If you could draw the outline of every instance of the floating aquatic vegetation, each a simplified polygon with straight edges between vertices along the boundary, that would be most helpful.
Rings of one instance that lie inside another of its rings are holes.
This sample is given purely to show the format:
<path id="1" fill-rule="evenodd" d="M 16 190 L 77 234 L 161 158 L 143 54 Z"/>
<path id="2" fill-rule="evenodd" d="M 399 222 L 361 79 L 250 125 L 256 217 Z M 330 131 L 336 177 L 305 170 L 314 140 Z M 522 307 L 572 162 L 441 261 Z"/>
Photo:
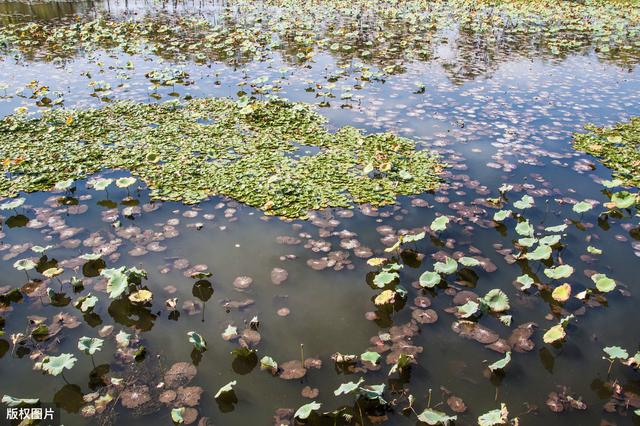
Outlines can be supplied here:
<path id="1" fill-rule="evenodd" d="M 307 211 L 330 207 L 349 207 L 352 203 L 391 204 L 397 196 L 421 193 L 437 187 L 442 164 L 427 151 L 417 151 L 412 141 L 387 133 L 366 136 L 354 128 L 344 128 L 332 134 L 324 130 L 322 118 L 306 106 L 282 101 L 255 102 L 242 106 L 230 100 L 209 98 L 179 104 L 174 102 L 156 105 L 122 102 L 101 109 L 48 111 L 40 119 L 28 119 L 18 115 L 10 116 L 0 122 L 0 134 L 12 138 L 14 142 L 0 146 L 0 156 L 10 158 L 20 155 L 25 159 L 19 165 L 11 165 L 9 171 L 0 182 L 0 194 L 14 195 L 21 191 L 48 190 L 59 180 L 84 178 L 105 168 L 125 168 L 148 184 L 154 198 L 196 203 L 212 195 L 227 195 L 272 214 L 294 217 L 305 216 Z M 286 154 L 295 149 L 294 143 L 320 147 L 319 153 L 295 160 Z M 121 187 L 128 187 L 136 181 L 132 178 L 120 178 L 115 182 Z M 411 172 L 411 180 L 399 176 L 402 171 Z M 362 169 L 371 163 L 375 169 L 368 174 Z M 158 161 L 149 161 L 149 154 L 157 155 Z"/>
<path id="2" fill-rule="evenodd" d="M 593 125 L 587 126 L 588 133 L 580 133 L 574 134 L 573 145 L 575 149 L 585 152 L 601 160 L 604 165 L 612 170 L 615 178 L 619 180 L 619 185 L 640 187 L 640 117 L 633 117 L 627 122 L 608 127 L 599 128 Z M 635 203 L 640 202 L 635 198 Z"/>

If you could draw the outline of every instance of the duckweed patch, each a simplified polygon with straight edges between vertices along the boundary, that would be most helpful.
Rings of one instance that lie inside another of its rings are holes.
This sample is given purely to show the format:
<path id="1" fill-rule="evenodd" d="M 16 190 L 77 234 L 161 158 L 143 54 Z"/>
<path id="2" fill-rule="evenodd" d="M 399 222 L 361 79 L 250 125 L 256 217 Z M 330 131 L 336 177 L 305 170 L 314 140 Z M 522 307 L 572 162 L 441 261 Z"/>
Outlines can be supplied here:
<path id="1" fill-rule="evenodd" d="M 574 138 L 574 147 L 599 159 L 607 167 L 613 170 L 614 176 L 628 186 L 640 187 L 640 117 L 634 117 L 630 121 L 612 126 L 599 128 L 592 125 L 586 127 L 590 131 L 585 134 L 576 134 Z"/>
<path id="2" fill-rule="evenodd" d="M 85 177 L 106 169 L 127 169 L 147 183 L 155 199 L 196 203 L 212 195 L 226 195 L 272 214 L 290 217 L 303 217 L 308 210 L 329 207 L 348 207 L 353 203 L 370 203 L 377 206 L 394 203 L 396 196 L 421 193 L 436 188 L 443 165 L 432 153 L 417 149 L 413 141 L 388 133 L 365 135 L 354 127 L 345 127 L 332 134 L 323 127 L 324 119 L 304 104 L 273 100 L 250 103 L 218 98 L 204 98 L 181 103 L 150 104 L 119 102 L 101 109 L 49 110 L 36 120 L 20 114 L 5 117 L 0 124 L 0 134 L 5 142 L 0 147 L 0 156 L 5 159 L 5 173 L 0 182 L 0 195 L 13 196 L 19 193 L 51 189 L 57 182 Z M 316 154 L 298 157 L 290 155 L 300 144 L 320 148 Z"/>

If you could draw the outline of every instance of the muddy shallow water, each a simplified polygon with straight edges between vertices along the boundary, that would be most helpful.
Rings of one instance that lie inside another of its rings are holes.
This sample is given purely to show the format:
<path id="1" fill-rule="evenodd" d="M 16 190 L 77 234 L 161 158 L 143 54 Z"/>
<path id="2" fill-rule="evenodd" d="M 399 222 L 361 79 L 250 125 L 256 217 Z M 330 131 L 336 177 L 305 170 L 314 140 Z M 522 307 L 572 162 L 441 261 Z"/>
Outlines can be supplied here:
<path id="1" fill-rule="evenodd" d="M 149 102 L 212 96 L 238 97 L 240 91 L 251 92 L 251 82 L 262 76 L 279 89 L 270 91 L 285 99 L 315 104 L 332 131 L 348 124 L 368 132 L 391 131 L 438 152 L 449 165 L 439 191 L 400 198 L 395 206 L 334 209 L 311 213 L 309 220 L 268 218 L 261 211 L 218 196 L 197 205 L 152 202 L 142 181 L 126 189 L 110 186 L 106 192 L 87 188 L 86 181 L 76 181 L 73 190 L 25 194 L 25 205 L 5 212 L 0 244 L 0 295 L 27 282 L 25 272 L 14 269 L 14 261 L 30 256 L 41 263 L 29 280 L 56 263 L 65 269 L 63 290 L 72 302 L 52 303 L 45 289 L 61 290 L 55 277 L 0 308 L 5 324 L 0 343 L 0 394 L 57 402 L 66 426 L 112 421 L 116 424 L 171 424 L 171 407 L 157 402 L 163 372 L 176 362 L 195 362 L 198 373 L 189 385 L 203 388 L 196 410 L 216 425 L 272 424 L 275 411 L 317 401 L 325 413 L 345 406 L 354 423 L 417 424 L 416 416 L 403 411 L 410 392 L 418 414 L 425 408 L 431 388 L 431 407 L 454 414 L 446 403 L 448 392 L 462 398 L 467 407 L 455 424 L 475 424 L 478 416 L 505 403 L 522 425 L 599 424 L 640 424 L 637 409 L 640 379 L 636 370 L 617 362 L 609 372 L 602 348 L 619 345 L 633 355 L 638 349 L 637 271 L 640 264 L 640 225 L 637 208 L 626 209 L 618 216 L 597 217 L 609 200 L 601 181 L 612 176 L 597 160 L 571 149 L 572 132 L 582 132 L 584 124 L 609 125 L 640 114 L 640 75 L 637 52 L 604 55 L 589 48 L 555 54 L 535 45 L 514 47 L 508 39 L 486 46 L 477 36 L 452 29 L 440 33 L 429 58 L 402 61 L 402 70 L 363 81 L 360 59 L 321 49 L 310 62 L 295 63 L 286 51 L 275 50 L 271 59 L 234 63 L 162 57 L 153 52 L 133 53 L 98 48 L 68 56 L 4 52 L 0 60 L 0 110 L 3 117 L 23 106 L 35 114 L 43 107 L 42 98 L 61 99 L 54 107 L 96 107 L 121 99 Z M 569 224 L 553 262 L 572 265 L 575 271 L 567 280 L 575 294 L 593 285 L 590 272 L 605 273 L 617 282 L 616 290 L 586 303 L 573 297 L 562 305 L 552 299 L 549 291 L 519 291 L 514 279 L 527 272 L 539 282 L 559 284 L 544 276 L 542 262 L 515 260 L 517 235 L 513 217 L 500 225 L 490 220 L 498 209 L 488 205 L 485 198 L 498 197 L 501 184 L 512 184 L 502 208 L 518 211 L 511 205 L 525 194 L 533 196 L 536 205 L 521 212 L 538 231 L 563 223 Z M 486 368 L 504 355 L 452 332 L 454 293 L 467 289 L 482 296 L 495 287 L 509 296 L 511 325 L 503 325 L 495 315 L 483 314 L 478 321 L 506 339 L 520 324 L 537 323 L 531 350 L 514 352 L 505 372 L 491 375 Z M 111 11 L 113 19 L 141 15 L 187 14 L 216 23 L 225 4 L 108 2 L 52 2 L 30 5 L 0 2 L 0 22 L 59 21 L 75 14 L 90 18 Z M 153 292 L 153 302 L 142 306 L 107 297 L 104 282 L 77 258 L 86 252 L 105 252 L 106 267 L 135 266 L 149 273 L 143 284 Z M 107 407 L 111 416 L 82 417 L 83 395 L 103 390 L 106 376 L 139 375 L 138 384 L 150 386 L 152 402 L 129 410 L 116 401 Z M 389 376 L 385 351 L 376 371 L 335 367 L 332 354 L 358 354 L 383 343 L 385 333 L 418 350 L 410 370 Z M 371 256 L 393 258 L 402 265 L 399 282 L 407 291 L 405 302 L 376 307 L 375 268 L 365 262 Z M 460 258 L 458 252 L 478 258 L 482 264 L 445 277 L 448 285 L 424 290 L 414 283 L 444 255 Z M 49 340 L 12 345 L 10 335 L 28 330 L 30 316 L 46 317 L 45 324 L 62 312 L 76 319 Z M 303 379 L 285 380 L 260 369 L 259 359 L 267 355 L 280 363 L 301 359 L 300 344 L 304 344 L 304 358 L 319 358 L 323 366 L 309 369 Z M 362 376 L 368 385 L 384 383 L 387 409 L 356 404 L 354 395 L 334 396 L 333 390 Z M 229 353 L 239 345 L 220 336 L 231 323 L 241 333 L 258 316 L 257 359 L 239 360 Z M 61 377 L 42 375 L 30 358 L 39 351 L 52 355 L 72 352 L 79 361 Z M 450 216 L 448 228 L 388 254 L 398 235 L 424 230 L 439 215 Z M 121 330 L 137 336 L 146 353 L 135 361 L 116 355 L 115 335 Z M 556 414 L 547 407 L 549 393 L 565 391 L 586 404 L 586 410 L 568 408 Z M 97 337 L 101 328 L 115 327 L 93 359 L 77 350 L 80 336 Z M 562 344 L 545 344 L 541 336 L 560 319 L 574 313 Z M 89 292 L 100 298 L 91 314 L 83 314 L 73 302 Z M 235 379 L 235 404 L 214 400 L 218 389 Z M 629 408 L 610 404 L 613 382 L 622 385 Z M 189 330 L 204 336 L 209 348 L 200 355 L 187 340 Z M 416 322 L 416 309 L 434 309 L 438 319 L 431 323 Z M 201 278 L 210 282 L 214 292 L 205 302 L 194 286 Z M 572 211 L 574 203 L 591 199 L 595 207 L 582 215 Z M 86 280 L 83 290 L 75 293 L 68 282 L 72 275 Z M 312 415 L 309 424 L 334 424 L 333 418 Z M 100 177 L 128 177 L 127 171 L 103 170 Z M 212 277 L 192 278 L 194 264 L 211 273 Z M 246 289 L 232 284 L 242 275 L 254 280 Z M 306 386 L 320 390 L 311 400 L 300 395 Z M 273 280 L 274 267 L 286 270 L 285 281 Z M 43 254 L 34 254 L 32 245 L 53 246 Z M 178 298 L 173 312 L 164 305 L 170 298 Z M 603 250 L 599 256 L 587 252 L 588 245 Z M 170 83 L 158 84 L 153 72 Z M 343 416 L 335 424 L 349 424 Z"/>

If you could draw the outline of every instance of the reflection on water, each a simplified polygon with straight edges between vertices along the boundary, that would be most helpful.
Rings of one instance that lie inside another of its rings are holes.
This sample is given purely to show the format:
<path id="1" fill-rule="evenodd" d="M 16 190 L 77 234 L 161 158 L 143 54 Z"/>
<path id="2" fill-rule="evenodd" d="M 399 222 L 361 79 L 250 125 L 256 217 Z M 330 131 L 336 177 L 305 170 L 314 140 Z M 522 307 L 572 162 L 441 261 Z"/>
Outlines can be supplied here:
<path id="1" fill-rule="evenodd" d="M 0 2 L 0 24 L 8 24 L 38 20 L 48 21 L 75 15 L 85 15 L 89 16 L 96 11 L 96 6 L 94 1 L 68 1 L 60 2 L 56 1 L 34 2 L 24 2 L 8 1 L 6 2 Z"/>
<path id="2" fill-rule="evenodd" d="M 0 394 L 55 402 L 63 411 L 64 424 L 170 424 L 171 409 L 182 408 L 185 420 L 227 425 L 270 424 L 273 417 L 286 425 L 297 408 L 315 399 L 327 416 L 311 415 L 308 424 L 417 424 L 408 399 L 418 413 L 428 406 L 458 416 L 458 424 L 475 424 L 478 416 L 505 403 L 523 425 L 638 424 L 640 383 L 637 371 L 616 361 L 610 370 L 602 348 L 620 345 L 632 357 L 638 348 L 636 271 L 640 255 L 640 236 L 637 207 L 604 213 L 613 191 L 599 183 L 611 175 L 592 158 L 571 150 L 571 134 L 588 122 L 606 125 L 640 113 L 639 45 L 632 28 L 612 35 L 580 27 L 548 32 L 540 25 L 479 27 L 472 21 L 418 19 L 421 13 L 379 14 L 367 8 L 339 14 L 309 7 L 291 21 L 291 10 L 264 5 L 187 2 L 121 2 L 12 4 L 4 22 L 47 21 L 32 32 L 1 42 L 0 113 L 5 116 L 22 107 L 35 115 L 44 108 L 95 107 L 120 99 L 152 102 L 210 96 L 279 96 L 316 105 L 332 130 L 349 124 L 369 131 L 390 130 L 415 139 L 423 148 L 437 150 L 450 165 L 440 190 L 400 199 L 396 206 L 315 212 L 305 221 L 278 220 L 228 199 L 215 198 L 195 206 L 152 202 L 145 186 L 89 188 L 84 180 L 55 193 L 24 194 L 25 204 L 2 211 L 0 279 Z M 460 335 L 456 307 L 497 287 L 509 297 L 511 326 L 497 314 L 484 311 L 474 321 L 486 328 Z M 395 303 L 375 304 L 381 292 L 374 280 L 379 270 L 365 261 L 382 256 L 401 265 Z M 531 260 L 518 255 L 529 242 L 515 228 L 527 219 L 537 236 L 561 234 L 549 259 Z M 109 298 L 107 284 L 97 271 L 124 266 L 147 271 L 121 297 Z M 567 281 L 574 296 L 594 287 L 593 272 L 614 278 L 617 290 L 559 302 L 552 297 L 552 288 Z M 418 279 L 446 257 L 477 259 L 447 275 L 438 287 L 421 288 Z M 353 394 L 334 396 L 340 384 L 361 379 L 368 385 L 385 385 L 383 406 Z M 78 360 L 63 376 L 52 377 L 33 370 L 36 360 L 71 352 Z M 572 313 L 563 343 L 544 344 L 544 332 Z M 103 348 L 90 356 L 77 348 L 81 336 L 104 338 Z M 381 352 L 379 363 L 333 362 L 368 351 Z M 572 265 L 574 272 L 567 278 L 552 281 L 544 271 L 558 264 Z M 503 372 L 491 374 L 487 366 L 502 358 L 505 348 L 512 349 L 512 360 Z M 70 15 L 79 14 L 88 21 L 107 12 L 113 17 L 87 24 L 80 36 Z M 398 373 L 388 373 L 401 354 L 414 354 L 416 363 Z M 425 238 L 388 251 L 402 235 L 423 232 Z M 198 351 L 187 339 L 192 330 L 207 340 L 207 351 Z M 540 285 L 523 292 L 515 279 L 525 273 Z M 434 232 L 429 226 L 441 214 L 451 218 L 445 230 Z M 266 355 L 281 366 L 277 375 L 260 365 Z M 152 301 L 131 301 L 131 293 L 151 290 Z M 591 210 L 577 214 L 572 207 L 582 199 L 594 204 Z M 25 271 L 12 266 L 19 259 L 31 259 L 36 266 Z M 491 219 L 500 208 L 514 212 L 500 224 Z M 535 205 L 523 210 L 514 204 L 527 193 Z M 314 156 L 311 148 L 298 144 L 293 156 Z M 219 388 L 235 380 L 234 390 L 214 399 Z M 104 170 L 100 176 L 115 179 L 128 172 Z M 43 272 L 60 267 L 64 272 L 49 279 Z M 98 298 L 93 307 L 83 306 L 90 294 Z M 544 230 L 565 223 L 565 231 Z M 100 252 L 99 260 L 81 256 Z M 55 32 L 64 42 L 45 37 Z"/>

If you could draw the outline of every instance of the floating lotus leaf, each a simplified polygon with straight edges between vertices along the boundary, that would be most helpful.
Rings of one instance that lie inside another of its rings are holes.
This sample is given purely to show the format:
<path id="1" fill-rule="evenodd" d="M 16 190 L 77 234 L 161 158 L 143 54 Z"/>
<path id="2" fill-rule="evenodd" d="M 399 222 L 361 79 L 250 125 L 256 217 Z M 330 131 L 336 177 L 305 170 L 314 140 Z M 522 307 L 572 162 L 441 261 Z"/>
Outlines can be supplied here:
<path id="1" fill-rule="evenodd" d="M 545 228 L 545 231 L 550 232 L 563 232 L 569 227 L 565 224 L 562 224 L 560 225 L 548 227 Z"/>
<path id="2" fill-rule="evenodd" d="M 217 399 L 224 394 L 230 392 L 232 392 L 234 387 L 237 383 L 238 382 L 234 380 L 221 387 L 214 396 L 214 399 Z"/>
<path id="3" fill-rule="evenodd" d="M 570 284 L 566 283 L 555 288 L 552 292 L 552 298 L 555 300 L 559 302 L 565 302 L 568 300 L 571 295 L 571 288 Z"/>
<path id="4" fill-rule="evenodd" d="M 17 199 L 0 204 L 0 210 L 12 210 L 17 208 L 23 205 L 26 200 L 24 199 L 26 198 L 15 198 Z"/>
<path id="5" fill-rule="evenodd" d="M 530 237 L 528 236 L 533 236 L 534 232 L 534 229 L 530 224 L 528 220 L 525 220 L 525 221 L 518 223 L 516 227 L 515 228 L 516 232 L 520 235 Z"/>
<path id="6" fill-rule="evenodd" d="M 592 281 L 596 284 L 596 288 L 600 291 L 605 293 L 612 291 L 616 288 L 616 284 L 614 280 L 608 277 L 604 274 L 593 274 L 591 277 Z"/>
<path id="7" fill-rule="evenodd" d="M 199 334 L 193 331 L 191 331 L 186 334 L 189 336 L 189 342 L 193 344 L 196 349 L 197 350 L 202 351 L 206 349 L 207 345 L 205 339 Z"/>
<path id="8" fill-rule="evenodd" d="M 152 292 L 148 290 L 144 289 L 142 289 L 131 293 L 128 297 L 128 299 L 133 303 L 147 303 L 151 301 L 153 296 Z"/>
<path id="9" fill-rule="evenodd" d="M 549 268 L 545 268 L 544 274 L 548 277 L 555 280 L 560 279 L 567 278 L 573 274 L 574 268 L 569 265 L 561 265 L 555 267 Z"/>
<path id="10" fill-rule="evenodd" d="M 550 328 L 543 336 L 543 341 L 546 343 L 552 343 L 561 340 L 566 336 L 566 332 L 564 328 L 560 323 Z"/>
<path id="11" fill-rule="evenodd" d="M 434 265 L 434 271 L 441 274 L 452 274 L 456 272 L 458 267 L 458 262 L 452 258 L 447 257 L 444 262 L 436 262 Z"/>
<path id="12" fill-rule="evenodd" d="M 432 271 L 425 271 L 419 278 L 419 282 L 422 287 L 432 288 L 439 284 L 442 279 L 439 273 Z"/>
<path id="13" fill-rule="evenodd" d="M 136 179 L 132 177 L 125 177 L 121 178 L 117 178 L 115 182 L 117 187 L 122 188 L 126 188 L 132 185 L 136 182 Z"/>
<path id="14" fill-rule="evenodd" d="M 446 228 L 450 220 L 447 216 L 441 216 L 433 220 L 433 221 L 430 226 L 430 229 L 435 232 L 444 231 Z"/>
<path id="15" fill-rule="evenodd" d="M 364 381 L 365 380 L 361 378 L 357 383 L 351 382 L 341 384 L 338 389 L 335 390 L 334 393 L 335 396 L 345 395 L 353 392 L 357 390 Z"/>
<path id="16" fill-rule="evenodd" d="M 536 249 L 531 252 L 526 253 L 525 257 L 529 260 L 543 260 L 547 259 L 551 256 L 552 252 L 552 248 L 546 245 L 539 245 Z"/>
<path id="17" fill-rule="evenodd" d="M 381 356 L 379 353 L 370 351 L 368 351 L 361 354 L 360 359 L 363 361 L 371 362 L 373 364 L 377 364 Z"/>
<path id="18" fill-rule="evenodd" d="M 35 399 L 17 398 L 8 395 L 4 395 L 2 398 L 1 402 L 5 404 L 9 407 L 17 407 L 21 405 L 33 405 L 38 404 L 40 400 L 36 398 Z"/>
<path id="19" fill-rule="evenodd" d="M 494 312 L 502 312 L 510 309 L 508 296 L 500 289 L 492 289 L 480 300 L 490 308 Z"/>
<path id="20" fill-rule="evenodd" d="M 502 370 L 510 363 L 511 359 L 511 351 L 507 352 L 503 358 L 489 365 L 488 368 L 493 372 L 498 370 Z"/>
<path id="21" fill-rule="evenodd" d="M 97 351 L 101 350 L 103 343 L 103 339 L 97 338 L 92 338 L 84 336 L 79 339 L 78 344 L 78 349 L 89 355 L 93 355 Z"/>
<path id="22" fill-rule="evenodd" d="M 58 356 L 48 356 L 44 358 L 41 365 L 43 370 L 49 374 L 56 376 L 62 373 L 64 369 L 71 369 L 76 364 L 77 360 L 72 354 L 64 353 Z"/>
<path id="23" fill-rule="evenodd" d="M 13 267 L 18 270 L 31 270 L 35 268 L 37 264 L 32 260 L 30 259 L 20 259 L 13 264 Z"/>
<path id="24" fill-rule="evenodd" d="M 105 178 L 99 178 L 92 181 L 92 185 L 95 190 L 99 190 L 100 191 L 104 190 L 109 186 L 110 186 L 113 181 L 113 179 Z"/>
<path id="25" fill-rule="evenodd" d="M 511 210 L 501 210 L 495 213 L 494 212 L 493 220 L 497 222 L 501 222 L 505 220 L 507 217 L 511 216 L 512 212 Z"/>
<path id="26" fill-rule="evenodd" d="M 480 305 L 472 300 L 468 300 L 464 305 L 458 306 L 458 312 L 462 318 L 468 318 L 478 313 Z"/>
<path id="27" fill-rule="evenodd" d="M 381 288 L 388 284 L 392 282 L 396 279 L 399 278 L 399 274 L 395 272 L 384 271 L 380 271 L 375 277 L 373 281 L 373 282 L 377 287 Z"/>
<path id="28" fill-rule="evenodd" d="M 107 278 L 107 290 L 109 293 L 109 297 L 113 299 L 118 297 L 127 289 L 128 285 L 128 278 L 125 272 L 125 266 L 116 269 L 114 268 L 105 268 L 99 274 Z"/>
<path id="29" fill-rule="evenodd" d="M 268 356 L 264 356 L 264 357 L 260 359 L 260 368 L 263 370 L 271 370 L 273 374 L 274 373 L 278 371 L 278 365 L 276 361 L 272 358 Z"/>
<path id="30" fill-rule="evenodd" d="M 426 408 L 422 413 L 417 416 L 418 420 L 425 423 L 429 425 L 442 425 L 446 426 L 450 424 L 450 422 L 454 422 L 457 420 L 457 416 L 450 416 L 443 412 L 429 408 Z"/>
<path id="31" fill-rule="evenodd" d="M 524 290 L 528 289 L 535 283 L 534 279 L 530 276 L 526 274 L 525 274 L 516 278 L 516 282 L 517 282 L 521 284 L 520 290 Z"/>
<path id="32" fill-rule="evenodd" d="M 572 210 L 577 213 L 580 214 L 584 213 L 592 209 L 593 205 L 590 203 L 586 201 L 580 201 L 573 206 Z"/>
<path id="33" fill-rule="evenodd" d="M 523 195 L 523 197 L 519 200 L 513 203 L 514 207 L 518 209 L 527 209 L 533 207 L 534 203 L 534 199 L 531 196 L 527 195 Z"/>
<path id="34" fill-rule="evenodd" d="M 611 347 L 607 347 L 603 348 L 603 350 L 608 356 L 610 360 L 616 359 L 627 360 L 628 356 L 629 358 L 628 352 L 624 349 L 618 346 L 613 346 Z"/>
<path id="35" fill-rule="evenodd" d="M 499 409 L 492 410 L 478 417 L 477 421 L 479 426 L 490 426 L 503 425 L 508 422 L 508 417 L 509 413 L 505 404 L 501 402 L 501 408 Z"/>
<path id="36" fill-rule="evenodd" d="M 474 258 L 465 256 L 458 259 L 458 262 L 464 266 L 468 267 L 472 267 L 477 266 L 481 264 L 480 261 Z"/>
<path id="37" fill-rule="evenodd" d="M 299 420 L 304 420 L 308 418 L 312 412 L 321 408 L 321 404 L 314 401 L 312 402 L 304 405 L 298 408 L 294 414 L 294 418 L 301 419 Z"/>

